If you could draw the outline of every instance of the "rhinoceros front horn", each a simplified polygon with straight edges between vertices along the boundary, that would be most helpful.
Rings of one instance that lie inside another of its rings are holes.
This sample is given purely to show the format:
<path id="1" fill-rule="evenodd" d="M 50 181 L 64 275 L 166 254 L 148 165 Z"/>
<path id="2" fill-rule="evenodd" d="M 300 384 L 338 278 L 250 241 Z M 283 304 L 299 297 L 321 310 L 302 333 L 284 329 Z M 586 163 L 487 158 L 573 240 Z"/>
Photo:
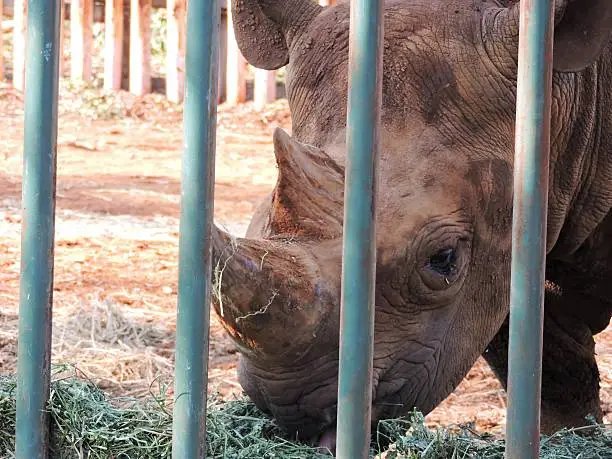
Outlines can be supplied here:
<path id="1" fill-rule="evenodd" d="M 269 70 L 277 69 L 289 63 L 289 52 L 292 43 L 323 8 L 311 0 L 234 0 L 232 4 L 232 13 L 234 29 L 239 49 L 250 64 L 256 67 Z"/>
<path id="2" fill-rule="evenodd" d="M 262 358 L 269 356 L 280 358 L 290 353 L 292 358 L 297 358 L 296 354 L 306 349 L 316 335 L 324 316 L 329 313 L 334 297 L 326 288 L 316 261 L 302 249 L 293 244 L 288 245 L 267 240 L 235 238 L 213 226 L 213 271 L 212 288 L 213 306 L 222 325 L 243 351 Z"/>

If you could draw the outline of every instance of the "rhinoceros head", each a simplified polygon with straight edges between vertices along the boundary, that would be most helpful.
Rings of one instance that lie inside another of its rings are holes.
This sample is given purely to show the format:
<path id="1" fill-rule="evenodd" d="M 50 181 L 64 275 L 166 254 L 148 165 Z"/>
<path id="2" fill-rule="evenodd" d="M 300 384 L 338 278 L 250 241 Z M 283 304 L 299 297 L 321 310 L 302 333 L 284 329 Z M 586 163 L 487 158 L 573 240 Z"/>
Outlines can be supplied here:
<path id="1" fill-rule="evenodd" d="M 397 416 L 415 407 L 428 413 L 454 389 L 499 329 L 508 312 L 511 244 L 512 182 L 519 11 L 517 2 L 469 0 L 386 0 L 385 5 L 385 35 L 381 150 L 379 154 L 377 205 L 377 255 L 373 407 L 374 419 Z M 251 64 L 268 70 L 287 65 L 287 88 L 292 117 L 292 138 L 280 129 L 273 136 L 278 169 L 278 183 L 254 217 L 245 238 L 235 239 L 218 229 L 214 230 L 214 305 L 221 322 L 240 348 L 239 378 L 244 389 L 254 401 L 302 439 L 315 437 L 335 423 L 337 386 L 349 28 L 349 2 L 323 8 L 309 0 L 236 0 L 233 4 L 233 20 L 240 49 Z M 579 71 L 593 64 L 609 41 L 612 1 L 556 1 L 555 68 L 558 72 Z M 553 133 L 561 129 L 564 113 L 563 94 L 556 94 L 553 110 Z M 549 228 L 549 247 L 553 244 L 559 229 L 553 223 Z"/>

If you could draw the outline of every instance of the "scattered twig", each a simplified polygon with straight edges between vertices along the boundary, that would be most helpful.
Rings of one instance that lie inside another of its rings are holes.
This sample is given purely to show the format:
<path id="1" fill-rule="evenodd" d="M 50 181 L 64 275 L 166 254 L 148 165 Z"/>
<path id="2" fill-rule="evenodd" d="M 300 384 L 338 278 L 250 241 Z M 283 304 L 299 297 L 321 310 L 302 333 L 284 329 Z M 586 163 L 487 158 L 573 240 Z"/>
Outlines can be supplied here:
<path id="1" fill-rule="evenodd" d="M 263 306 L 258 310 L 254 312 L 246 314 L 246 315 L 238 317 L 235 320 L 237 324 L 240 320 L 244 320 L 248 318 L 253 316 L 265 314 L 270 306 L 271 306 L 274 300 L 278 295 L 278 291 L 274 291 L 273 290 L 272 295 L 267 304 Z"/>

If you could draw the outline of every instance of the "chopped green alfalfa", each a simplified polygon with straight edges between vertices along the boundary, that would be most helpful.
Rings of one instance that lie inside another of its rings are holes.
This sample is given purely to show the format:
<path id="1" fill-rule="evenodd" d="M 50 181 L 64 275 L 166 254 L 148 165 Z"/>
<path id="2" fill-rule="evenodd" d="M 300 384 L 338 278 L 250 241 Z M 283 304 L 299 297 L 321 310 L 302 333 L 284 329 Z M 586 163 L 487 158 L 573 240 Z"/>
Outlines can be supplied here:
<path id="1" fill-rule="evenodd" d="M 171 408 L 165 404 L 165 394 L 145 400 L 110 399 L 92 383 L 71 377 L 55 380 L 52 385 L 49 407 L 52 428 L 51 445 L 53 459 L 144 459 L 171 458 L 172 423 Z M 207 414 L 207 457 L 234 459 L 304 459 L 329 457 L 312 447 L 289 440 L 271 418 L 262 413 L 248 399 L 224 402 L 211 396 Z M 457 459 L 462 458 L 503 459 L 504 442 L 479 435 L 466 428 L 433 430 L 426 427 L 422 415 L 416 412 L 404 419 L 380 421 L 372 448 L 372 457 L 384 449 L 388 450 L 377 457 L 388 459 Z M 612 459 L 612 429 L 595 425 L 593 435 L 581 436 L 578 430 L 565 430 L 542 440 L 542 458 L 551 459 Z M 14 377 L 0 377 L 0 457 L 12 457 L 14 449 L 15 391 L 16 386 Z"/>

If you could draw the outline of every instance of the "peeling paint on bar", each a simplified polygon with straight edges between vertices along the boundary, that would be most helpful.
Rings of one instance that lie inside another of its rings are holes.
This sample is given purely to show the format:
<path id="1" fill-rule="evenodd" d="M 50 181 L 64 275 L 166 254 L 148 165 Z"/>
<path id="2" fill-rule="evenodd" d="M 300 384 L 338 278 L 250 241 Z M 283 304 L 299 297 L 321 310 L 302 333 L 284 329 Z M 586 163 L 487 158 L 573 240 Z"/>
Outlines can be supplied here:
<path id="1" fill-rule="evenodd" d="M 375 206 L 376 178 L 382 94 L 383 16 L 383 0 L 352 0 L 350 5 L 349 86 L 347 116 L 347 150 L 345 192 L 340 344 L 337 435 L 337 457 L 344 459 L 368 458 L 369 453 L 371 418 L 375 276 L 376 258 L 375 235 Z"/>
<path id="2" fill-rule="evenodd" d="M 172 454 L 173 459 L 191 459 L 205 457 L 207 385 L 211 288 L 211 227 L 213 220 L 213 203 L 217 99 L 218 84 L 219 10 L 218 0 L 187 2 L 187 28 L 184 124 L 184 141 L 179 252 L 179 281 L 176 344 L 175 397 Z"/>
<path id="3" fill-rule="evenodd" d="M 520 6 L 520 23 L 515 152 L 512 267 L 510 301 L 510 322 L 506 458 L 511 459 L 534 459 L 539 457 L 543 317 L 545 281 L 546 239 L 550 137 L 550 120 L 552 81 L 554 0 L 522 0 Z"/>
<path id="4" fill-rule="evenodd" d="M 46 411 L 49 395 L 51 350 L 54 252 L 58 103 L 59 58 L 58 51 L 60 14 L 60 0 L 29 0 L 27 6 L 28 35 L 27 42 L 24 150 L 22 213 L 22 231 L 19 324 L 16 414 L 16 445 L 15 458 L 20 459 L 43 458 L 48 457 L 48 417 Z"/>

